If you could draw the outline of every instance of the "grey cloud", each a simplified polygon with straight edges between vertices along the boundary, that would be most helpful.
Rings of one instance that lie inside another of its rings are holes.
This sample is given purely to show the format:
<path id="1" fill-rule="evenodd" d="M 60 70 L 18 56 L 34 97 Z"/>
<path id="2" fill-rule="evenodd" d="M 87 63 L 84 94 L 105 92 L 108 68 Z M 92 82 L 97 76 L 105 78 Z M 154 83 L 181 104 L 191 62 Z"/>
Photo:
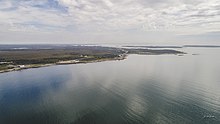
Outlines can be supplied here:
<path id="1" fill-rule="evenodd" d="M 196 21 L 201 24 L 200 18 L 206 18 L 208 22 L 213 17 L 219 17 L 219 3 L 215 0 L 206 1 L 202 0 L 190 0 L 186 1 L 182 0 L 178 1 L 174 0 L 137 0 L 139 1 L 131 0 L 124 1 L 122 0 L 49 0 L 50 2 L 46 0 L 37 1 L 29 0 L 20 0 L 22 1 L 11 2 L 7 2 L 11 4 L 16 3 L 19 10 L 15 13 L 26 16 L 30 16 L 26 13 L 34 14 L 36 13 L 51 17 L 58 15 L 60 19 L 64 18 L 66 19 L 65 24 L 69 25 L 73 24 L 83 26 L 86 28 L 93 27 L 92 25 L 103 25 L 99 28 L 107 29 L 111 29 L 119 28 L 128 29 L 138 27 L 147 26 L 150 30 L 155 29 L 155 25 L 158 27 L 162 27 L 180 25 L 182 25 L 178 23 L 190 24 L 188 25 L 194 24 L 195 20 Z M 63 15 L 55 13 L 51 13 L 50 11 L 53 7 L 46 7 L 50 3 L 58 3 L 57 7 L 62 7 L 66 9 L 67 13 Z M 48 19 L 42 20 L 44 23 L 49 25 L 52 23 L 47 23 Z M 27 12 L 23 7 L 28 8 L 31 12 Z M 153 27 L 151 27 L 153 21 L 155 23 Z M 35 7 L 39 7 L 40 9 L 35 9 Z M 39 10 L 42 8 L 46 10 Z M 187 20 L 184 22 L 181 20 Z M 60 23 L 56 24 L 60 26 Z M 27 21 L 32 21 L 31 19 Z"/>
<path id="2" fill-rule="evenodd" d="M 128 32 L 132 29 L 133 30 L 144 32 L 152 31 L 156 31 L 188 33 L 196 32 L 197 33 L 201 33 L 218 30 L 220 29 L 220 0 L 145 0 L 37 0 L 16 0 L 12 1 L 6 0 L 0 0 L 0 25 L 11 31 L 16 28 L 16 31 L 26 29 L 40 32 L 41 31 L 48 32 L 48 28 L 52 32 L 56 27 L 56 31 L 67 32 L 87 32 L 92 34 L 95 32 L 99 34 L 101 32 L 111 33 L 118 32 Z"/>

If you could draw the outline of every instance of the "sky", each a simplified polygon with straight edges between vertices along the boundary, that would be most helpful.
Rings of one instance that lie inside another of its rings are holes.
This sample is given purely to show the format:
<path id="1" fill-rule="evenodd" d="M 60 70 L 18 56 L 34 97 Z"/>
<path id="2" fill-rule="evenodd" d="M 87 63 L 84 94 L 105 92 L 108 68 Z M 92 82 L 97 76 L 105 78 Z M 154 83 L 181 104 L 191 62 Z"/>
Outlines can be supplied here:
<path id="1" fill-rule="evenodd" d="M 38 44 L 43 43 L 51 44 L 49 43 L 64 44 L 68 43 L 73 44 L 101 43 L 99 44 L 121 44 L 125 43 L 136 44 L 149 44 L 153 43 L 164 44 L 193 44 L 197 43 L 210 44 L 220 44 L 220 0 L 0 0 L 0 44 L 9 44 L 13 43 L 17 44 L 24 43 L 34 43 Z"/>

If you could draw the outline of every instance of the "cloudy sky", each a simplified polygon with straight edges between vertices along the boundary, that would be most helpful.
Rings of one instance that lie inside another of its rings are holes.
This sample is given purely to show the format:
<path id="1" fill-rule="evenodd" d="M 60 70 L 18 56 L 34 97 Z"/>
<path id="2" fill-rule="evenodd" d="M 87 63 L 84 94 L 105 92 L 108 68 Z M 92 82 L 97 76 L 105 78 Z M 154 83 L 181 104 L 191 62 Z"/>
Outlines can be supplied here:
<path id="1" fill-rule="evenodd" d="M 220 0 L 0 0 L 0 43 L 120 43 L 178 43 L 220 43 Z"/>

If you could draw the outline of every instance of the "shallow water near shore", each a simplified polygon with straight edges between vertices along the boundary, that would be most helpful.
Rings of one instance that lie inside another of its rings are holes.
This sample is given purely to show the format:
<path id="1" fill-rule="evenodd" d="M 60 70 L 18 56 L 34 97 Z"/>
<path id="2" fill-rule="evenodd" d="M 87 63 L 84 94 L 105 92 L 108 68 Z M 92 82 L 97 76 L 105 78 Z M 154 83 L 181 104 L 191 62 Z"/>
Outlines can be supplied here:
<path id="1" fill-rule="evenodd" d="M 4 73 L 0 74 L 0 124 L 92 124 L 160 124 L 215 124 L 220 124 L 220 66 L 219 62 L 220 58 L 220 49 L 216 48 L 186 48 L 180 50 L 189 53 L 183 56 L 171 55 L 129 55 L 127 59 L 119 61 L 109 61 L 93 63 L 68 65 L 62 65 L 31 69 L 14 72 Z"/>

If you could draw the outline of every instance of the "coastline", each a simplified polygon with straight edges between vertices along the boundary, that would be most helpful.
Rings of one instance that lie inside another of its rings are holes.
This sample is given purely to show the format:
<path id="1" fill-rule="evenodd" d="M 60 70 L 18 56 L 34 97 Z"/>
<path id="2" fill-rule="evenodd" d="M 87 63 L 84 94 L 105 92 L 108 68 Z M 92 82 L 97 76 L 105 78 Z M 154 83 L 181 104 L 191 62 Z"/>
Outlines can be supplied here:
<path id="1" fill-rule="evenodd" d="M 13 71 L 18 71 L 26 69 L 35 68 L 45 67 L 55 65 L 79 64 L 86 63 L 91 63 L 107 61 L 122 60 L 126 59 L 127 56 L 131 54 L 146 55 L 165 55 L 163 54 L 172 55 L 183 55 L 187 53 L 185 53 L 177 50 L 169 49 L 147 49 L 149 48 L 144 49 L 134 48 L 130 49 L 126 48 L 106 47 L 98 46 L 59 46 L 53 47 L 55 46 L 49 46 L 52 48 L 48 49 L 42 49 L 45 47 L 49 47 L 47 46 L 40 46 L 40 48 L 36 46 L 18 45 L 11 45 L 10 48 L 6 49 L 4 48 L 0 49 L 0 73 L 12 72 Z M 23 49 L 19 50 L 13 48 L 23 47 L 31 47 L 28 49 Z"/>
<path id="2" fill-rule="evenodd" d="M 25 67 L 17 67 L 10 69 L 0 70 L 0 74 L 3 73 L 11 72 L 15 71 L 19 71 L 28 69 L 35 68 L 47 67 L 57 65 L 64 65 L 77 64 L 81 64 L 94 63 L 108 61 L 115 61 L 119 60 L 118 61 L 126 59 L 126 58 L 128 55 L 126 54 L 124 55 L 119 56 L 121 57 L 109 58 L 104 58 L 95 60 L 87 61 L 83 60 L 85 61 L 80 61 L 70 60 L 62 61 L 62 60 L 58 62 L 54 63 L 44 64 L 38 64 L 22 65 Z"/>

